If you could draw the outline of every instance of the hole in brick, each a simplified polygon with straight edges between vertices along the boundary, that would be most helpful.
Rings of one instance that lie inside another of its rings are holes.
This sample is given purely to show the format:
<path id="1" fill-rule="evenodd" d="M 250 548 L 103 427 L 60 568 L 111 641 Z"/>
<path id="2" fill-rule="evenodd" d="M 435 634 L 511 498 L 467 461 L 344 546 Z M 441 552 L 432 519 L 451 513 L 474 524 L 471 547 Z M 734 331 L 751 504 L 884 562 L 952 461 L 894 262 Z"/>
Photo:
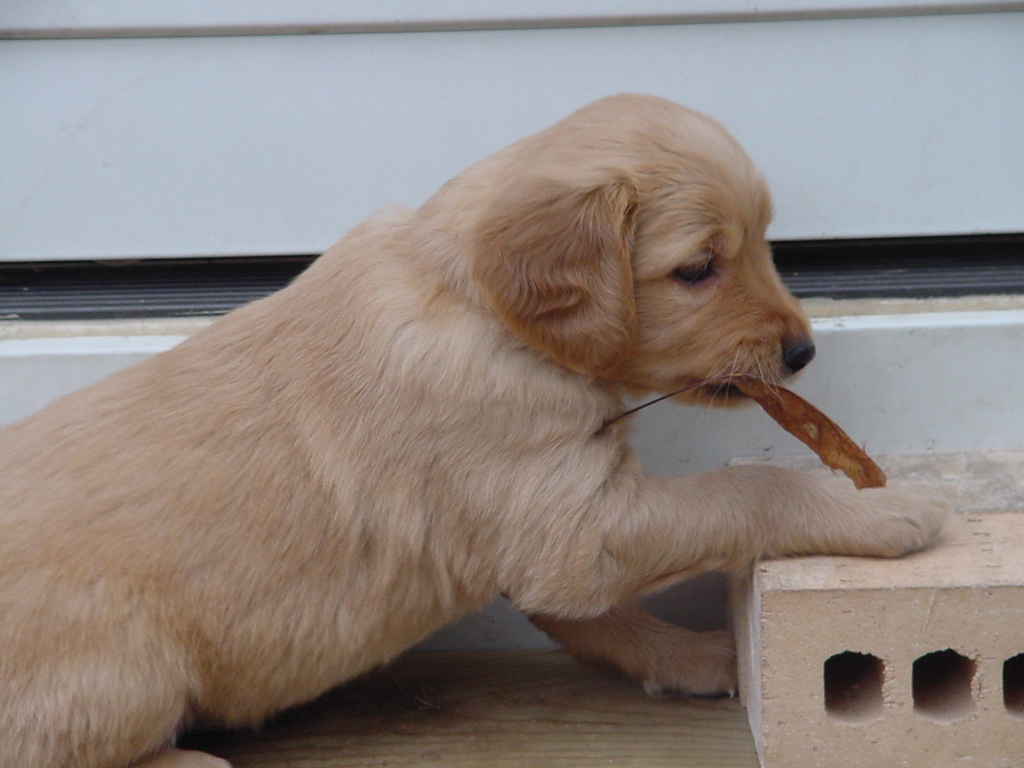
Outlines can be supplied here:
<path id="1" fill-rule="evenodd" d="M 1004 704 L 1008 712 L 1015 717 L 1024 719 L 1024 654 L 1020 654 L 1004 662 L 1003 669 L 1003 690 Z"/>
<path id="2" fill-rule="evenodd" d="M 831 718 L 848 723 L 865 723 L 879 718 L 883 711 L 883 700 L 882 689 L 884 677 L 884 665 L 881 659 L 870 654 L 847 651 L 828 658 L 824 664 L 824 680 L 825 708 Z"/>
<path id="3" fill-rule="evenodd" d="M 953 722 L 971 713 L 976 708 L 972 693 L 972 683 L 976 668 L 975 662 L 951 649 L 926 654 L 913 662 L 912 679 L 912 688 L 915 712 L 927 718 L 940 722 Z"/>

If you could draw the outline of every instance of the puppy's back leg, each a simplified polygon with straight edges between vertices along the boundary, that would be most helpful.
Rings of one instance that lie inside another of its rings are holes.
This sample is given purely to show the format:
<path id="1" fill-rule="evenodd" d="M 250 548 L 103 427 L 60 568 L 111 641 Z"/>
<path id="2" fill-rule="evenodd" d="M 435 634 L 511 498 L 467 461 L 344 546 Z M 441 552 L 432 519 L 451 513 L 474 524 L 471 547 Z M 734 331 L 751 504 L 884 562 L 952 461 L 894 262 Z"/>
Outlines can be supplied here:
<path id="1" fill-rule="evenodd" d="M 627 603 L 613 608 L 604 614 L 591 619 L 568 619 L 536 614 L 528 616 L 536 626 L 561 643 L 568 652 L 584 663 L 613 666 L 642 683 L 649 694 L 682 693 L 696 695 L 733 694 L 736 689 L 735 653 L 731 633 L 726 631 L 696 632 L 662 621 L 649 613 L 637 603 Z"/>
<path id="2" fill-rule="evenodd" d="M 208 754 L 195 751 L 166 748 L 134 764 L 131 768 L 232 768 L 228 762 Z"/>
<path id="3" fill-rule="evenodd" d="M 143 618 L 115 622 L 108 612 L 92 620 L 59 621 L 59 615 L 70 611 L 67 601 L 55 600 L 35 610 L 35 627 L 27 616 L 0 631 L 0 638 L 7 640 L 0 663 L 0 768 L 121 768 L 169 744 L 188 717 L 192 675 L 187 655 L 178 649 L 173 641 Z"/>
<path id="4" fill-rule="evenodd" d="M 44 684 L 33 690 L 26 690 L 15 681 L 22 695 L 4 698 L 5 711 L 0 716 L 0 768 L 25 768 L 32 766 L 51 768 L 122 768 L 167 743 L 176 735 L 184 710 L 183 704 L 173 693 L 169 698 L 158 681 L 154 681 L 147 692 L 139 691 L 150 681 L 140 676 L 134 691 L 132 685 L 119 685 L 125 680 L 121 670 L 107 668 L 105 672 L 117 683 L 117 690 L 104 689 L 100 674 L 81 674 L 80 670 L 71 670 L 67 664 L 55 664 L 53 670 L 43 670 L 40 676 Z M 84 686 L 62 686 L 53 679 L 62 673 L 73 675 L 77 671 Z"/>

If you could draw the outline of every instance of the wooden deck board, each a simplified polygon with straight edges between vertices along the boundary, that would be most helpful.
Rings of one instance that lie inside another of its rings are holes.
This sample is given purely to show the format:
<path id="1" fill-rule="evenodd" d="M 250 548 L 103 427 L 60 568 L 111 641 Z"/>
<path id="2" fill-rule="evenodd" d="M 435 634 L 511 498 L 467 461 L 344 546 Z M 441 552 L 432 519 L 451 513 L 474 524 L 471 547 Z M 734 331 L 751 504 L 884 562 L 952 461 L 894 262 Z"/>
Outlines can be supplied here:
<path id="1" fill-rule="evenodd" d="M 757 762 L 745 714 L 737 699 L 651 701 L 638 686 L 619 677 L 585 668 L 558 652 L 410 653 L 387 669 L 335 691 L 311 704 L 284 714 L 255 732 L 210 733 L 191 736 L 186 745 L 224 757 L 240 768 L 330 768 L 432 766 L 507 768 L 592 768 L 596 766 L 629 766 L 648 768 L 756 768 Z"/>

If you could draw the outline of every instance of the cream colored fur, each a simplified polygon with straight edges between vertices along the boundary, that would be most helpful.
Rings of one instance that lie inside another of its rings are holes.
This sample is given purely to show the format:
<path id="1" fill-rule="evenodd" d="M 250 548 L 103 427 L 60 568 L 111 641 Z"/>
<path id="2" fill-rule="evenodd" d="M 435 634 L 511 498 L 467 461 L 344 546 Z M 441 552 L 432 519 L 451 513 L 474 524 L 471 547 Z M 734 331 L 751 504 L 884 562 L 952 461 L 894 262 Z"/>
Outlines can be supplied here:
<path id="1" fill-rule="evenodd" d="M 808 323 L 774 273 L 764 235 L 771 209 L 763 182 L 741 148 L 712 120 L 655 97 L 621 96 L 603 100 L 479 163 L 446 185 L 419 210 L 390 212 L 362 223 L 284 290 L 224 317 L 173 349 L 59 400 L 0 433 L 0 768 L 103 768 L 224 765 L 212 757 L 170 749 L 177 732 L 197 721 L 250 725 L 391 659 L 439 627 L 503 594 L 582 659 L 614 664 L 652 688 L 707 693 L 733 689 L 732 645 L 725 633 L 696 634 L 659 622 L 636 606 L 637 597 L 708 570 L 744 568 L 758 557 L 811 553 L 896 556 L 931 544 L 944 515 L 939 503 L 905 488 L 856 492 L 849 483 L 764 467 L 729 468 L 688 477 L 645 476 L 627 442 L 628 421 L 601 425 L 624 409 L 623 394 L 667 390 L 734 370 L 784 378 L 783 350 L 808 334 Z M 710 259 L 712 268 L 698 280 L 684 278 Z M 724 396 L 709 391 L 690 395 L 699 402 Z"/>

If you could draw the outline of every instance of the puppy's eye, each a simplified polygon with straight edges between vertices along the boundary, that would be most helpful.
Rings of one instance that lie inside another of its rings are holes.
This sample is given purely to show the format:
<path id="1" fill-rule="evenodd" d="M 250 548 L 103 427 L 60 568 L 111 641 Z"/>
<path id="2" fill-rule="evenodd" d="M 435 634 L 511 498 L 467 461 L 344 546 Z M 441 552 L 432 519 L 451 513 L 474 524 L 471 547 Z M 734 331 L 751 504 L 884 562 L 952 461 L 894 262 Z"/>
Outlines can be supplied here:
<path id="1" fill-rule="evenodd" d="M 713 259 L 710 258 L 700 264 L 681 267 L 674 270 L 672 274 L 678 280 L 688 285 L 695 285 L 704 282 L 713 276 L 715 272 L 714 263 Z"/>

